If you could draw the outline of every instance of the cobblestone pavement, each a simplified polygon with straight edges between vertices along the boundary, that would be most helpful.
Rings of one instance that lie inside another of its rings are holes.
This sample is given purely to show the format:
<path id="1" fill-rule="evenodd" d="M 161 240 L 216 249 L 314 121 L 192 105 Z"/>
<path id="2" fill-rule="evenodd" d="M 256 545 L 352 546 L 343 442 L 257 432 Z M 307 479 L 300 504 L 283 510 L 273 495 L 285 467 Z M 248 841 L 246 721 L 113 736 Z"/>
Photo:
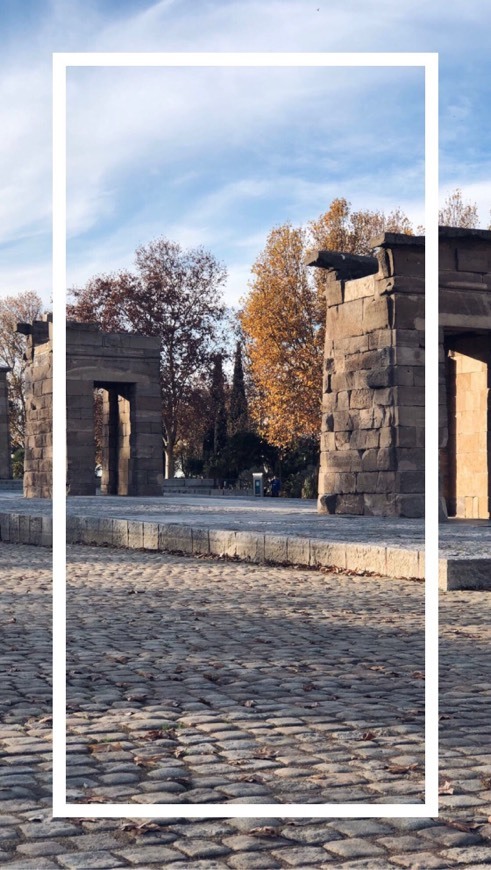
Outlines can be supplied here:
<path id="1" fill-rule="evenodd" d="M 232 868 L 342 867 L 389 868 L 485 867 L 491 865 L 491 753 L 488 748 L 490 730 L 489 593 L 450 593 L 442 601 L 442 809 L 439 819 L 404 819 L 282 820 L 281 802 L 416 802 L 422 798 L 422 584 L 387 581 L 124 550 L 72 548 L 70 555 L 69 618 L 69 797 L 71 801 L 176 802 L 176 817 L 165 821 L 50 819 L 50 553 L 44 549 L 2 544 L 0 550 L 2 649 L 0 815 L 0 862 L 12 868 L 151 868 L 155 867 Z M 206 820 L 179 819 L 179 803 L 238 802 L 279 803 L 277 818 Z"/>

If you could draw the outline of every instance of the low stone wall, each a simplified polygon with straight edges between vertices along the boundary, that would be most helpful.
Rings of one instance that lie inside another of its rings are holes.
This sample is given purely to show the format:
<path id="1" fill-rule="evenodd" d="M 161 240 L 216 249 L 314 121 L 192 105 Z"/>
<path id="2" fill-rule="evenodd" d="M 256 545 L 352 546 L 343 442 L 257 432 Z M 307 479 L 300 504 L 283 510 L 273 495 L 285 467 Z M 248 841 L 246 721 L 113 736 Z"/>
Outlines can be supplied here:
<path id="1" fill-rule="evenodd" d="M 28 514 L 23 514 L 15 512 L 5 512 L 0 514 L 0 541 L 8 543 L 27 544 L 37 546 L 52 547 L 52 516 Z"/>
<path id="2" fill-rule="evenodd" d="M 384 546 L 360 542 L 327 541 L 314 538 L 195 527 L 183 524 L 109 518 L 70 516 L 67 520 L 67 544 L 79 544 L 143 550 L 234 558 L 259 564 L 295 565 L 300 567 L 321 568 L 362 575 L 371 574 L 386 578 L 423 580 L 425 575 L 424 550 Z M 476 589 L 491 589 L 491 558 L 473 558 L 463 555 L 439 560 L 439 585 L 443 590 Z M 52 519 L 47 516 L 0 512 L 0 542 L 52 547 Z"/>
<path id="3" fill-rule="evenodd" d="M 421 579 L 424 575 L 424 557 L 422 551 L 337 542 L 328 542 L 313 538 L 263 534 L 248 532 L 193 527 L 188 525 L 109 518 L 83 517 L 68 517 L 67 522 L 67 541 L 74 544 L 79 543 L 185 553 L 191 555 L 206 555 L 225 556 L 258 563 L 267 562 L 314 567 L 334 567 L 342 570 Z"/>
<path id="4" fill-rule="evenodd" d="M 211 494 L 214 489 L 214 479 L 174 478 L 164 480 L 162 489 L 163 495 L 186 494 L 202 494 L 207 495 Z"/>

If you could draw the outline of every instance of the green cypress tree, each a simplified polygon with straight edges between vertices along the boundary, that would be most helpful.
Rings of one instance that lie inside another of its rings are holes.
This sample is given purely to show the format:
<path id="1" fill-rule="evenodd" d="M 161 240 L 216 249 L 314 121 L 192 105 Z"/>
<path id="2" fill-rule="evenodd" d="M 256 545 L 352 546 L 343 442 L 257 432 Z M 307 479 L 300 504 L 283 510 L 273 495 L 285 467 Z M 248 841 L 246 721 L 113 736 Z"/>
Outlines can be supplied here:
<path id="1" fill-rule="evenodd" d="M 242 349 L 241 342 L 237 340 L 234 363 L 233 379 L 230 397 L 229 420 L 229 434 L 233 435 L 241 431 L 247 431 L 249 428 L 249 421 L 248 406 L 245 388 L 243 367 L 242 360 Z"/>
<path id="2" fill-rule="evenodd" d="M 227 437 L 227 415 L 225 395 L 225 380 L 223 370 L 223 359 L 221 354 L 216 354 L 213 359 L 213 365 L 210 390 L 210 426 L 204 441 L 204 451 L 208 458 L 217 457 L 226 445 Z"/>

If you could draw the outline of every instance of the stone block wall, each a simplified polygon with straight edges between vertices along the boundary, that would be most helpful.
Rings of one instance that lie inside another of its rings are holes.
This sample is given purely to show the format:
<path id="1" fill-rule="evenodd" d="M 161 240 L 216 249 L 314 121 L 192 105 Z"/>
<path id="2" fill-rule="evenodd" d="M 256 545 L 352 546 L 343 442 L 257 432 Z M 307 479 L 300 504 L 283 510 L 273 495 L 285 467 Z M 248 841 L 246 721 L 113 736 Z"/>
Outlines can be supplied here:
<path id="1" fill-rule="evenodd" d="M 319 511 L 326 513 L 418 517 L 424 513 L 424 238 L 386 234 L 374 241 L 375 255 L 372 259 L 346 256 L 344 264 L 330 262 L 330 252 L 317 252 L 309 257 L 310 264 L 328 269 L 326 289 L 326 334 L 322 400 L 321 459 L 319 479 Z M 361 272 L 369 273 L 355 278 L 346 277 Z"/>
<path id="2" fill-rule="evenodd" d="M 326 338 L 323 389 L 319 510 L 329 513 L 376 514 L 391 516 L 421 516 L 424 508 L 424 242 L 422 238 L 387 234 L 374 241 L 374 257 L 359 257 L 328 251 L 313 252 L 307 262 L 326 270 Z M 439 244 L 439 305 L 440 517 L 491 519 L 491 231 L 441 226 Z"/>
<path id="3" fill-rule="evenodd" d="M 485 230 L 444 227 L 440 230 L 439 259 L 440 380 L 440 462 L 442 501 L 450 516 L 469 519 L 489 519 L 491 515 L 491 412 L 490 404 L 491 386 L 491 232 Z"/>
<path id="4" fill-rule="evenodd" d="M 163 453 L 160 384 L 160 343 L 158 338 L 123 333 L 113 334 L 103 333 L 96 324 L 81 324 L 70 321 L 67 325 L 67 488 L 70 495 L 95 495 L 94 390 L 100 388 L 108 395 L 107 405 L 112 404 L 115 422 L 105 421 L 103 493 L 142 496 L 162 494 L 163 478 Z M 52 323 L 48 320 L 18 326 L 28 337 L 27 408 L 27 427 L 24 490 L 26 497 L 51 497 L 52 464 Z"/>
<path id="5" fill-rule="evenodd" d="M 24 474 L 24 495 L 28 498 L 36 497 L 49 498 L 52 493 L 52 460 L 53 456 L 52 423 L 52 395 L 53 391 L 52 368 L 52 345 L 51 336 L 52 324 L 47 318 L 30 324 L 20 324 L 17 330 L 27 336 L 26 356 L 28 364 L 26 368 L 26 418 Z"/>
<path id="6" fill-rule="evenodd" d="M 11 467 L 9 423 L 9 414 L 8 391 L 7 374 L 12 370 L 7 366 L 0 366 L 0 480 L 9 480 L 12 475 Z"/>

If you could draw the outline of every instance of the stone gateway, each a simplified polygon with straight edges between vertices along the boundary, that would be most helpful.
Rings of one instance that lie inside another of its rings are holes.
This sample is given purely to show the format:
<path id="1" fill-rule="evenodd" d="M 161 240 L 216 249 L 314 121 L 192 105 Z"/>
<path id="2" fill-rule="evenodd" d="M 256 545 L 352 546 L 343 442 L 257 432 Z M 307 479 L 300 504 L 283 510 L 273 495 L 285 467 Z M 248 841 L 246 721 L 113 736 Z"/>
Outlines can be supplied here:
<path id="1" fill-rule="evenodd" d="M 307 257 L 308 264 L 326 270 L 326 336 L 324 362 L 318 511 L 329 513 L 411 517 L 424 515 L 424 237 L 386 233 L 373 241 L 374 255 L 364 257 L 329 251 L 313 251 Z M 441 227 L 439 245 L 440 403 L 440 443 L 441 517 L 490 519 L 491 515 L 491 232 L 485 230 Z"/>
<path id="2" fill-rule="evenodd" d="M 324 362 L 319 490 L 319 510 L 326 513 L 418 517 L 424 512 L 424 238 L 387 233 L 374 241 L 375 257 L 364 257 L 327 251 L 311 252 L 308 263 L 327 270 L 326 293 L 326 333 Z"/>
<path id="3" fill-rule="evenodd" d="M 158 338 L 124 333 L 103 333 L 97 325 L 67 322 L 67 490 L 69 495 L 94 495 L 96 491 L 94 417 L 94 390 L 102 390 L 102 494 L 137 496 L 161 495 L 163 479 L 163 449 L 160 386 L 160 342 Z M 52 497 L 52 371 L 53 361 L 52 322 L 49 316 L 44 320 L 18 325 L 18 331 L 27 336 L 27 394 L 24 493 L 26 497 Z"/>

